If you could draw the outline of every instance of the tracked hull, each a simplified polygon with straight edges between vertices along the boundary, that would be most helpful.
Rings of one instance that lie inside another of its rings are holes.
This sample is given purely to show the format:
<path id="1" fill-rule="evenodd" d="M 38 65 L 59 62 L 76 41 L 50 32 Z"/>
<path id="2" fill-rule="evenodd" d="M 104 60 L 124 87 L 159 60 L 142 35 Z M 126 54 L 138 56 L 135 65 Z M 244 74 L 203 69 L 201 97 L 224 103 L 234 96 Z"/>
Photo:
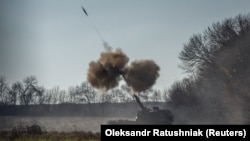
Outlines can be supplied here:
<path id="1" fill-rule="evenodd" d="M 143 110 L 139 111 L 135 120 L 116 120 L 108 121 L 108 124 L 111 125 L 169 125 L 173 123 L 173 117 L 172 113 L 168 110 L 167 109 L 161 110 L 156 110 L 152 111 L 148 109 L 147 110 Z"/>

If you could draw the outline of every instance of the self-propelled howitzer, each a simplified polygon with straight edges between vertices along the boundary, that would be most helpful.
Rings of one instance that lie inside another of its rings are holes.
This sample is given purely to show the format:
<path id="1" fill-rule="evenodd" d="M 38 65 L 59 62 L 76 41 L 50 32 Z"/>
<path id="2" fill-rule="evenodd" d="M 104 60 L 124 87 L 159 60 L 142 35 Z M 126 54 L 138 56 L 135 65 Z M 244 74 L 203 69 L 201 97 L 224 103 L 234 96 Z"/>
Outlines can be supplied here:
<path id="1" fill-rule="evenodd" d="M 140 125 L 138 124 L 159 125 L 165 125 L 172 124 L 173 122 L 173 116 L 170 110 L 166 109 L 161 109 L 158 107 L 154 107 L 148 108 L 144 106 L 137 95 L 134 95 L 134 97 L 140 108 L 140 111 L 138 112 L 136 117 L 135 120 L 121 120 L 109 121 L 108 124 L 136 124 Z"/>

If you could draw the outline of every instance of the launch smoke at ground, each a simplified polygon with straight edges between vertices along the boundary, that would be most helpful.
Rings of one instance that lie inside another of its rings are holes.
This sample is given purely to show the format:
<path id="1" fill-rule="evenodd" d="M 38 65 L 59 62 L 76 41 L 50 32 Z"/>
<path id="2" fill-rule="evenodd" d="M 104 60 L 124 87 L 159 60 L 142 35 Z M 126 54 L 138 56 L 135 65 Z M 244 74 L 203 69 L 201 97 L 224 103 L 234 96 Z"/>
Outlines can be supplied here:
<path id="1" fill-rule="evenodd" d="M 90 62 L 87 77 L 89 83 L 94 87 L 98 89 L 106 91 L 113 88 L 117 86 L 122 77 L 123 75 L 123 77 L 127 83 L 132 89 L 132 90 L 136 92 L 140 92 L 145 91 L 151 87 L 155 84 L 156 80 L 159 76 L 159 72 L 160 68 L 153 60 L 145 60 L 135 61 L 128 65 L 129 59 L 126 54 L 123 53 L 121 49 L 117 49 L 114 51 L 110 50 L 113 49 L 105 43 L 105 50 L 107 51 L 100 53 L 100 58 L 96 61 L 94 61 Z"/>

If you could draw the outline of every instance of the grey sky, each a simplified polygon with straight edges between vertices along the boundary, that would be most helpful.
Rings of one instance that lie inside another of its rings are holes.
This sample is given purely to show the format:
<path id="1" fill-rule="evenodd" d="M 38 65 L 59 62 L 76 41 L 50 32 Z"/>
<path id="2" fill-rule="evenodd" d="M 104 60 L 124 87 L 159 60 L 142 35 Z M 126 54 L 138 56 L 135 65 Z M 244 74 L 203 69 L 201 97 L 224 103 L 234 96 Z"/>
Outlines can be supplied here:
<path id="1" fill-rule="evenodd" d="M 101 41 L 91 24 L 94 23 L 104 39 L 114 48 L 121 48 L 125 54 L 127 54 L 131 61 L 138 59 L 153 59 L 161 67 L 160 76 L 156 83 L 155 87 L 160 88 L 168 88 L 174 81 L 179 80 L 182 76 L 182 71 L 178 66 L 180 63 L 178 56 L 183 46 L 193 34 L 201 33 L 209 26 L 215 22 L 221 21 L 226 18 L 233 17 L 239 14 L 245 14 L 249 12 L 250 0 L 138 0 L 34 0 L 0 0 L 0 75 L 5 75 L 9 83 L 20 81 L 27 76 L 34 75 L 38 78 L 39 84 L 47 88 L 51 88 L 57 85 L 66 90 L 69 86 L 77 85 L 86 80 L 86 74 L 89 62 L 98 59 L 101 52 L 104 51 Z M 87 18 L 81 10 L 81 6 L 84 6 L 90 16 Z"/>

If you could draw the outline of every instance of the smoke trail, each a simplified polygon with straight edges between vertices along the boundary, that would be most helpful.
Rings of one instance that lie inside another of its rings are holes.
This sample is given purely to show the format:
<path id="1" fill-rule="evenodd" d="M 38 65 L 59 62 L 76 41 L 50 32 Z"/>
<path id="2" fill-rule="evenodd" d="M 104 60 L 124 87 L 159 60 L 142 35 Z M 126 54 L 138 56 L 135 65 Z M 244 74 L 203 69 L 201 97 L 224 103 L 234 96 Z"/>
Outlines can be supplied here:
<path id="1" fill-rule="evenodd" d="M 105 41 L 103 37 L 100 33 L 99 31 L 93 22 L 91 22 L 93 27 L 101 40 L 104 45 Z"/>
<path id="2" fill-rule="evenodd" d="M 112 47 L 110 46 L 109 45 L 105 40 L 103 43 L 104 48 L 106 52 L 111 52 L 112 51 Z"/>
<path id="3" fill-rule="evenodd" d="M 91 19 L 90 19 L 88 14 L 85 8 L 83 6 L 81 7 L 84 13 L 88 19 L 92 26 L 95 31 L 101 40 L 104 45 L 105 43 L 105 41 L 103 37 L 100 33 L 95 24 L 94 25 L 94 21 L 93 23 Z"/>

